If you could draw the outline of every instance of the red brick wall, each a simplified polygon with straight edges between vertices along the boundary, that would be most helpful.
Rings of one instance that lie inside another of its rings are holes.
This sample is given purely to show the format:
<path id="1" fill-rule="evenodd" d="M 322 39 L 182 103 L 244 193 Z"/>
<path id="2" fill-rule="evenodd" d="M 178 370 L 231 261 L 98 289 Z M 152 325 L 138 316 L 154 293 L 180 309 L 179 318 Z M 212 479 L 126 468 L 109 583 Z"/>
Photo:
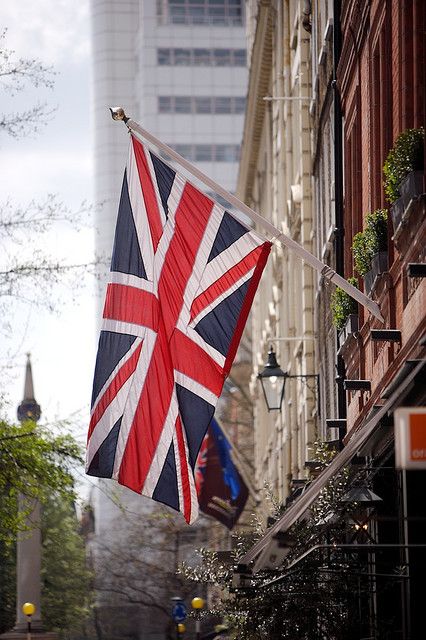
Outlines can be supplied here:
<path id="1" fill-rule="evenodd" d="M 388 206 L 384 194 L 382 168 L 388 152 L 399 133 L 407 128 L 418 127 L 425 124 L 426 22 L 426 2 L 422 0 L 374 0 L 370 3 L 347 0 L 342 3 L 342 25 L 343 47 L 338 72 L 338 80 L 344 116 L 344 156 L 345 276 L 349 277 L 353 271 L 353 259 L 351 248 L 353 236 L 362 229 L 366 214 L 380 207 Z M 358 424 L 374 402 L 380 401 L 380 393 L 407 358 L 413 357 L 417 350 L 419 337 L 426 329 L 426 282 L 414 283 L 407 280 L 406 269 L 409 261 L 424 262 L 426 257 L 421 247 L 426 245 L 426 229 L 424 203 L 418 203 L 418 211 L 409 218 L 408 225 L 415 225 L 414 229 L 406 228 L 395 248 L 393 242 L 393 229 L 389 220 L 389 272 L 382 277 L 373 295 L 378 300 L 385 318 L 385 328 L 396 328 L 402 330 L 402 346 L 370 342 L 370 329 L 383 327 L 360 306 L 361 330 L 357 340 L 353 340 L 345 356 L 348 377 L 364 377 L 372 381 L 372 394 L 348 394 L 348 427 Z"/>

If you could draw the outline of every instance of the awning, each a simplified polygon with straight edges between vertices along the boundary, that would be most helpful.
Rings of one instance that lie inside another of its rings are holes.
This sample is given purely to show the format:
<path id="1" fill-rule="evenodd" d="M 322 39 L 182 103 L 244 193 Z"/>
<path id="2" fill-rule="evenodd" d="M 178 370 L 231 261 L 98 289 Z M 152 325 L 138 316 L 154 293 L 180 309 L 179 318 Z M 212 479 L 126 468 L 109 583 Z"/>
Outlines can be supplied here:
<path id="1" fill-rule="evenodd" d="M 306 511 L 314 502 L 323 488 L 327 485 L 330 479 L 342 470 L 359 451 L 375 431 L 381 420 L 397 406 L 410 391 L 414 385 L 417 377 L 426 367 L 426 360 L 420 360 L 396 389 L 393 389 L 391 394 L 383 405 L 378 409 L 376 413 L 356 430 L 343 450 L 337 454 L 328 467 L 309 485 L 301 496 L 293 502 L 284 514 L 250 550 L 241 558 L 240 563 L 247 566 L 263 552 L 266 560 L 259 558 L 255 566 L 255 571 L 262 569 L 267 563 L 267 549 L 269 545 L 276 547 L 274 537 L 280 532 L 286 532 Z"/>

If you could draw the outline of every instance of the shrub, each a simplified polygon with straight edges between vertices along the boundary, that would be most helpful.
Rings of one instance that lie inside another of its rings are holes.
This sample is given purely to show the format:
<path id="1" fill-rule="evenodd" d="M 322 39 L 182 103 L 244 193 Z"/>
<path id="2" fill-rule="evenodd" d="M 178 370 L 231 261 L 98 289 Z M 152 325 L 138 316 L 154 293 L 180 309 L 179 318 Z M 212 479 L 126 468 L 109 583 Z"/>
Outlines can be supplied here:
<path id="1" fill-rule="evenodd" d="M 416 129 L 408 129 L 400 134 L 396 140 L 393 147 L 389 152 L 383 168 L 385 193 L 390 204 L 396 201 L 401 195 L 399 189 L 401 181 L 412 171 L 417 170 L 422 170 L 424 166 L 424 127 Z"/>
<path id="2" fill-rule="evenodd" d="M 358 304 L 347 292 L 342 289 L 337 287 L 331 297 L 332 320 L 334 325 L 339 331 L 343 329 L 350 314 L 356 314 L 358 311 Z M 355 277 L 348 278 L 348 282 L 354 286 L 358 287 L 358 283 Z"/>
<path id="3" fill-rule="evenodd" d="M 372 257 L 378 252 L 387 250 L 387 225 L 388 211 L 385 209 L 380 209 L 368 214 L 366 218 L 366 225 L 364 231 L 358 233 L 354 236 L 352 246 L 355 268 L 357 272 L 360 276 L 364 276 L 371 268 Z"/>

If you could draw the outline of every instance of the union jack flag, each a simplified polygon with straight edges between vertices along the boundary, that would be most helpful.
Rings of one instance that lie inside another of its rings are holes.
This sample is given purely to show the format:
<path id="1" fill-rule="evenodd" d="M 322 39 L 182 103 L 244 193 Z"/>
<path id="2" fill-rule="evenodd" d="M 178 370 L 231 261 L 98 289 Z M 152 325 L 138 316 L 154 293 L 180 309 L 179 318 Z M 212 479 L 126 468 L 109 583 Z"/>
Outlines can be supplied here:
<path id="1" fill-rule="evenodd" d="M 86 470 L 89 475 L 116 479 L 120 484 L 182 512 L 187 522 L 192 523 L 198 515 L 198 505 L 193 473 L 198 453 L 224 383 L 233 361 L 254 295 L 271 246 L 145 147 L 133 136 L 123 183 L 94 377 L 91 416 L 88 437 Z"/>

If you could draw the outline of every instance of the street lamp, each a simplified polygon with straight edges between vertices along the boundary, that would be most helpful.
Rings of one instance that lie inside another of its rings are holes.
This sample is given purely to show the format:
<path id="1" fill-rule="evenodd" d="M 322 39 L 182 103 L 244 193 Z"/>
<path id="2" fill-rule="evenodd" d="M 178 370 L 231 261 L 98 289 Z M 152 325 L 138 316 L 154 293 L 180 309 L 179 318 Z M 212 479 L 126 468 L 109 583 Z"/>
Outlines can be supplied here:
<path id="1" fill-rule="evenodd" d="M 353 542 L 357 539 L 360 543 L 363 540 L 369 540 L 374 543 L 375 541 L 369 532 L 369 523 L 373 516 L 374 509 L 378 504 L 382 502 L 382 498 L 376 494 L 366 486 L 353 486 L 341 497 L 340 502 L 346 505 L 352 504 L 352 508 L 350 508 L 350 521 L 354 529 L 354 533 L 350 541 Z"/>
<path id="2" fill-rule="evenodd" d="M 316 392 L 318 399 L 318 414 L 321 416 L 319 386 L 319 374 L 305 374 L 291 375 L 281 369 L 276 359 L 276 355 L 271 345 L 268 354 L 268 359 L 263 370 L 257 376 L 261 383 L 267 407 L 269 412 L 275 410 L 281 411 L 282 402 L 284 397 L 286 379 L 300 379 L 304 381 L 307 386 L 309 386 L 308 380 L 315 379 L 316 388 Z"/>
<path id="3" fill-rule="evenodd" d="M 271 344 L 268 354 L 268 359 L 263 370 L 258 375 L 258 379 L 260 380 L 268 411 L 277 410 L 281 411 L 281 407 L 284 395 L 285 384 L 287 375 L 280 367 L 276 359 L 276 355 Z"/>
<path id="4" fill-rule="evenodd" d="M 32 615 L 35 613 L 36 609 L 35 605 L 33 603 L 27 602 L 22 605 L 22 611 L 27 617 L 27 640 L 31 640 L 31 623 Z"/>
<path id="5" fill-rule="evenodd" d="M 194 597 L 191 602 L 191 605 L 193 609 L 197 612 L 196 625 L 196 640 L 200 640 L 201 635 L 200 631 L 200 613 L 204 606 L 205 606 L 205 602 L 203 598 L 199 597 Z"/>

